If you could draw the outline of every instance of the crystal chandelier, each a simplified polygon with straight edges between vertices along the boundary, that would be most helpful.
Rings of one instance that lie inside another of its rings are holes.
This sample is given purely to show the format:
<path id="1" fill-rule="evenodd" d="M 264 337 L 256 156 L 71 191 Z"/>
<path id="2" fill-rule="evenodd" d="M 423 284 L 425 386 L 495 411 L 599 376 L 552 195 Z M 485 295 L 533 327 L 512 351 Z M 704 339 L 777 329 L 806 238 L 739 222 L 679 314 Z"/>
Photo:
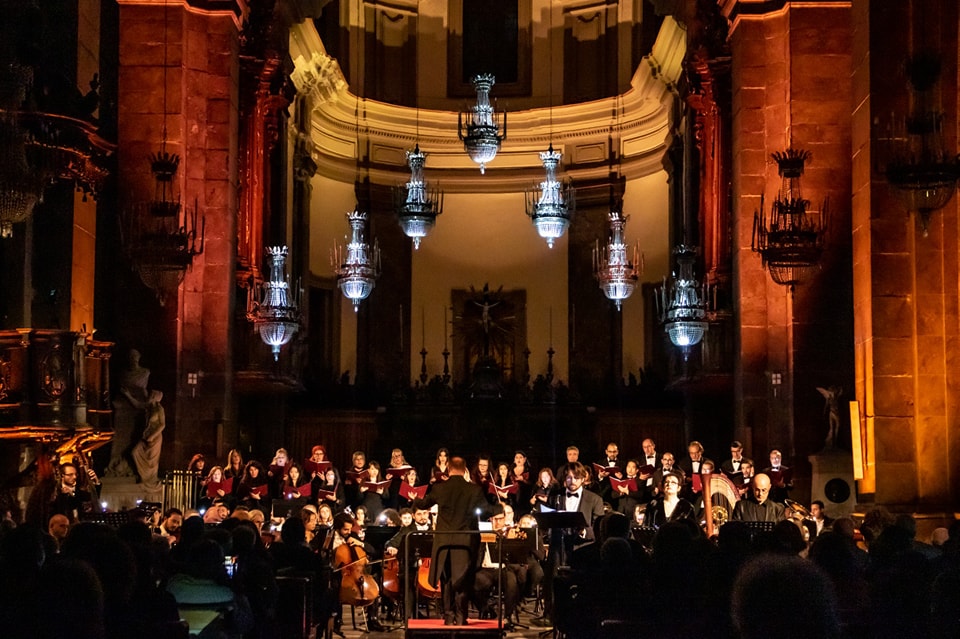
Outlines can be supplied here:
<path id="1" fill-rule="evenodd" d="M 952 199 L 960 174 L 960 157 L 946 152 L 943 131 L 944 113 L 939 109 L 935 89 L 941 70 L 940 57 L 930 53 L 923 53 L 908 60 L 907 68 L 912 97 L 910 114 L 896 122 L 890 123 L 886 132 L 878 141 L 878 155 L 886 161 L 880 169 L 904 208 L 918 214 L 923 235 L 927 237 L 929 221 L 933 212 L 942 208 Z"/>
<path id="2" fill-rule="evenodd" d="M 490 91 L 495 82 L 495 78 L 491 73 L 474 76 L 473 82 L 477 95 L 477 102 L 469 112 L 461 112 L 458 116 L 458 136 L 463 141 L 465 150 L 472 160 L 479 164 L 481 173 L 485 173 L 485 165 L 493 160 L 507 134 L 506 112 L 495 112 L 490 100 Z"/>
<path id="3" fill-rule="evenodd" d="M 380 250 L 376 240 L 372 247 L 364 238 L 364 228 L 368 217 L 366 212 L 355 210 L 346 214 L 351 230 L 351 239 L 344 249 L 343 245 L 336 244 L 331 255 L 331 263 L 336 274 L 338 286 L 346 298 L 352 301 L 356 313 L 360 302 L 368 297 L 374 288 L 381 271 Z"/>
<path id="4" fill-rule="evenodd" d="M 426 154 L 422 152 L 417 144 L 414 150 L 406 153 L 407 161 L 411 171 L 411 177 L 404 187 L 396 189 L 395 194 L 397 214 L 404 234 L 412 239 L 415 250 L 419 249 L 421 240 L 431 232 L 436 223 L 436 217 L 442 213 L 443 195 L 441 191 L 428 189 L 423 176 L 423 171 Z"/>
<path id="5" fill-rule="evenodd" d="M 205 221 L 200 215 L 196 200 L 191 210 L 181 206 L 179 195 L 175 195 L 173 184 L 178 171 L 180 159 L 178 155 L 162 150 L 150 157 L 151 171 L 154 177 L 154 199 L 137 203 L 120 215 L 121 238 L 127 256 L 144 284 L 154 291 L 162 307 L 168 295 L 175 294 L 195 256 L 202 254 L 204 249 Z"/>
<path id="6" fill-rule="evenodd" d="M 526 212 L 531 217 L 540 237 L 546 240 L 548 247 L 552 248 L 556 240 L 566 232 L 573 212 L 575 197 L 571 184 L 557 180 L 556 173 L 562 154 L 554 150 L 551 144 L 548 150 L 539 154 L 546 173 L 545 179 L 539 184 L 539 190 L 535 189 L 526 192 Z"/>
<path id="7" fill-rule="evenodd" d="M 673 273 L 670 282 L 665 278 L 663 285 L 656 294 L 659 318 L 672 343 L 676 346 L 684 348 L 698 344 L 708 327 L 706 320 L 706 288 L 698 282 L 694 275 L 694 264 L 698 249 L 682 244 L 674 248 L 673 253 L 676 258 L 677 268 Z"/>
<path id="8" fill-rule="evenodd" d="M 298 330 L 300 321 L 300 300 L 302 293 L 299 288 L 292 291 L 285 270 L 285 264 L 288 252 L 287 246 L 272 246 L 266 248 L 266 253 L 269 276 L 267 280 L 256 283 L 250 288 L 247 317 L 252 321 L 263 342 L 270 347 L 275 361 L 278 361 L 281 347 L 289 343 Z"/>
<path id="9" fill-rule="evenodd" d="M 768 217 L 764 210 L 764 202 L 762 194 L 760 210 L 755 213 L 752 240 L 752 250 L 761 254 L 763 265 L 769 272 L 774 282 L 792 288 L 809 277 L 818 269 L 824 246 L 828 215 L 825 201 L 820 211 L 808 211 L 810 201 L 802 197 L 800 181 L 806 160 L 811 156 L 808 151 L 790 148 L 785 151 L 772 154 L 773 159 L 777 162 L 781 185 Z"/>
<path id="10" fill-rule="evenodd" d="M 606 247 L 602 248 L 597 245 L 593 251 L 594 273 L 602 290 L 607 298 L 614 301 L 618 312 L 621 308 L 622 302 L 634 292 L 639 277 L 643 270 L 643 258 L 639 251 L 639 242 L 633 248 L 633 262 L 628 259 L 626 242 L 624 236 L 624 232 L 628 216 L 624 216 L 619 210 L 614 209 L 609 212 L 611 234 Z"/>

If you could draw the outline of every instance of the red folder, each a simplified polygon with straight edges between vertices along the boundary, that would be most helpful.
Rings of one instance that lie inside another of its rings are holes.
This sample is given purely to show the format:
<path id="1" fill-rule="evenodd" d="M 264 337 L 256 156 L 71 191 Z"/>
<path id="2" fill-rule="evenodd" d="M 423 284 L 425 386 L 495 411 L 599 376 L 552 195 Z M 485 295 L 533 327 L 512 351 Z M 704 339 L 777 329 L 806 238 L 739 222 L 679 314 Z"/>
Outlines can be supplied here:
<path id="1" fill-rule="evenodd" d="M 250 494 L 256 494 L 262 497 L 267 495 L 268 491 L 268 484 L 260 484 L 262 485 L 250 486 L 249 489 Z"/>
<path id="2" fill-rule="evenodd" d="M 334 487 L 334 490 L 318 489 L 317 492 L 317 496 L 318 500 L 323 501 L 337 502 L 336 487 Z"/>
<path id="3" fill-rule="evenodd" d="M 388 479 L 383 481 L 375 482 L 366 481 L 362 482 L 361 486 L 370 490 L 375 491 L 379 489 L 383 489 L 387 488 L 392 481 Z"/>
<path id="4" fill-rule="evenodd" d="M 323 474 L 332 467 L 332 463 L 329 461 L 314 462 L 310 460 L 304 462 L 303 466 L 306 473 L 310 474 L 314 473 Z"/>
<path id="5" fill-rule="evenodd" d="M 501 487 L 491 482 L 488 486 L 488 492 L 492 494 L 496 495 L 500 498 L 504 498 L 511 494 L 517 494 L 518 490 L 518 486 L 515 482 L 507 486 Z"/>
<path id="6" fill-rule="evenodd" d="M 404 498 L 411 501 L 424 498 L 428 487 L 427 485 L 419 486 L 411 486 L 406 481 L 400 485 L 399 491 L 399 495 Z"/>
<path id="7" fill-rule="evenodd" d="M 403 465 L 405 466 L 387 468 L 385 471 L 387 476 L 391 478 L 396 477 L 405 477 L 408 472 L 414 468 L 408 465 Z"/>
<path id="8" fill-rule="evenodd" d="M 626 486 L 629 491 L 633 492 L 637 492 L 638 488 L 635 479 L 625 479 L 621 480 L 611 476 L 610 478 L 611 488 L 618 493 L 621 486 Z"/>
<path id="9" fill-rule="evenodd" d="M 599 474 L 601 472 L 607 473 L 612 476 L 623 472 L 618 466 L 605 466 L 595 463 L 591 466 L 593 466 L 594 471 Z"/>
<path id="10" fill-rule="evenodd" d="M 351 484 L 359 484 L 366 481 L 369 477 L 369 471 L 366 469 L 359 471 L 350 470 L 346 472 L 346 483 Z"/>
<path id="11" fill-rule="evenodd" d="M 212 481 L 207 484 L 206 489 L 207 497 L 212 499 L 220 497 L 217 492 L 218 490 L 222 490 L 226 496 L 231 493 L 233 484 L 233 477 L 224 479 L 222 482 L 217 483 Z"/>
<path id="12" fill-rule="evenodd" d="M 655 470 L 655 466 L 648 464 L 641 466 L 638 470 L 638 475 L 643 476 L 651 476 Z"/>
<path id="13" fill-rule="evenodd" d="M 288 486 L 284 486 L 284 497 L 288 499 L 295 498 L 295 493 L 299 493 L 300 497 L 309 497 L 311 494 L 311 483 L 306 483 L 298 487 Z"/>
<path id="14" fill-rule="evenodd" d="M 435 471 L 433 474 L 435 481 L 446 481 L 449 477 L 449 473 L 440 471 Z"/>
<path id="15" fill-rule="evenodd" d="M 700 473 L 695 473 L 691 476 L 692 480 L 692 489 L 694 493 L 700 493 L 702 490 L 702 479 Z"/>

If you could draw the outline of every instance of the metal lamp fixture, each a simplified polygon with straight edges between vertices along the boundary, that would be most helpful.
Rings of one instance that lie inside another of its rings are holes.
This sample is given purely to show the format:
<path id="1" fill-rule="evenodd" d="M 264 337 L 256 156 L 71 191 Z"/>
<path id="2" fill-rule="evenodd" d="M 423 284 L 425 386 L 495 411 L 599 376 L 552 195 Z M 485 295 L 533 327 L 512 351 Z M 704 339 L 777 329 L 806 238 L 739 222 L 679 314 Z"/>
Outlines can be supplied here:
<path id="1" fill-rule="evenodd" d="M 299 329 L 301 315 L 300 310 L 302 291 L 298 288 L 292 291 L 285 269 L 288 250 L 286 246 L 273 246 L 265 248 L 269 275 L 267 280 L 256 283 L 250 290 L 250 306 L 247 317 L 252 321 L 263 342 L 270 347 L 275 361 L 278 360 L 281 347 L 289 343 Z"/>
<path id="2" fill-rule="evenodd" d="M 173 183 L 178 172 L 180 157 L 162 150 L 150 157 L 151 170 L 154 177 L 154 199 L 137 203 L 120 215 L 122 241 L 125 252 L 144 284 L 154 290 L 161 305 L 165 304 L 167 296 L 175 293 L 194 257 L 204 252 L 205 219 L 200 216 L 196 199 L 192 209 L 188 210 L 182 207 L 179 196 L 174 193 Z"/>
<path id="3" fill-rule="evenodd" d="M 669 282 L 664 277 L 664 283 L 657 293 L 656 298 L 659 317 L 672 343 L 676 346 L 683 348 L 689 347 L 699 343 L 708 327 L 706 320 L 706 294 L 705 287 L 699 283 L 694 274 L 694 264 L 698 249 L 682 244 L 673 249 L 673 253 L 676 258 L 677 266 Z"/>
<path id="4" fill-rule="evenodd" d="M 960 174 L 960 156 L 945 151 L 943 131 L 944 113 L 939 109 L 935 89 L 941 70 L 941 63 L 938 56 L 928 52 L 917 55 L 908 61 L 907 69 L 911 92 L 911 110 L 909 115 L 889 124 L 888 129 L 879 139 L 879 155 L 886 161 L 881 170 L 904 208 L 918 214 L 923 235 L 927 237 L 929 221 L 933 212 L 942 208 L 952 199 Z"/>
<path id="5" fill-rule="evenodd" d="M 472 160 L 479 164 L 481 173 L 485 173 L 485 165 L 493 160 L 507 134 L 507 120 L 505 112 L 496 112 L 490 101 L 490 91 L 495 82 L 495 76 L 491 74 L 482 74 L 474 77 L 473 82 L 477 95 L 477 102 L 469 112 L 458 113 L 458 136 L 463 141 L 465 150 Z"/>
<path id="6" fill-rule="evenodd" d="M 818 269 L 825 242 L 828 215 L 826 200 L 819 211 L 809 211 L 810 201 L 802 197 L 800 180 L 810 153 L 804 150 L 790 148 L 785 151 L 772 154 L 773 159 L 777 162 L 782 184 L 768 216 L 764 210 L 764 200 L 762 194 L 760 210 L 755 213 L 752 240 L 752 250 L 761 254 L 763 265 L 769 272 L 774 282 L 792 288 L 809 277 Z"/>
<path id="7" fill-rule="evenodd" d="M 609 212 L 611 234 L 606 247 L 600 249 L 599 244 L 593 250 L 594 273 L 605 296 L 615 302 L 618 312 L 621 308 L 623 300 L 629 298 L 636 288 L 637 282 L 644 269 L 643 257 L 639 250 L 639 242 L 633 246 L 633 260 L 628 259 L 626 242 L 624 236 L 625 227 L 629 216 L 624 216 L 619 210 L 615 209 Z"/>
<path id="8" fill-rule="evenodd" d="M 404 187 L 398 188 L 395 192 L 397 213 L 403 233 L 412 239 L 415 250 L 419 249 L 421 240 L 431 232 L 436 223 L 436 217 L 442 213 L 443 195 L 441 191 L 429 189 L 424 180 L 423 171 L 426 156 L 416 144 L 415 150 L 406 152 L 407 161 L 411 171 L 411 177 Z"/>
<path id="9" fill-rule="evenodd" d="M 554 150 L 551 143 L 548 151 L 538 154 L 546 172 L 545 178 L 539 185 L 539 190 L 535 189 L 527 192 L 526 211 L 531 218 L 540 237 L 546 240 L 548 247 L 553 248 L 556 239 L 564 235 L 569 225 L 575 198 L 572 186 L 557 179 L 556 173 L 562 154 Z"/>
<path id="10" fill-rule="evenodd" d="M 332 251 L 331 262 L 337 277 L 337 283 L 344 296 L 353 303 L 356 313 L 360 302 L 368 297 L 374 288 L 381 271 L 380 250 L 376 240 L 372 246 L 366 241 L 364 232 L 368 213 L 355 210 L 346 214 L 351 230 L 351 240 L 344 246 L 337 244 Z"/>

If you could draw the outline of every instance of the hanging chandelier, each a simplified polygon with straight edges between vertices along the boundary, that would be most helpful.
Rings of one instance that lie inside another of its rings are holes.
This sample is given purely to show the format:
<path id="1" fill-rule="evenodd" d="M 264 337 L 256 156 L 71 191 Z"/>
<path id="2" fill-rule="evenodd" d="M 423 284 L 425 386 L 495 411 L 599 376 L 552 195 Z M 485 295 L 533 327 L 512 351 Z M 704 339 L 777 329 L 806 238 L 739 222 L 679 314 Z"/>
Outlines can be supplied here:
<path id="1" fill-rule="evenodd" d="M 506 112 L 496 112 L 490 101 L 490 91 L 495 82 L 495 76 L 491 74 L 482 74 L 474 77 L 473 82 L 477 95 L 477 102 L 469 112 L 459 112 L 458 117 L 458 136 L 463 141 L 465 150 L 471 159 L 480 166 L 481 174 L 485 173 L 485 165 L 493 160 L 507 134 L 507 121 Z"/>
<path id="2" fill-rule="evenodd" d="M 923 236 L 927 237 L 929 221 L 932 213 L 944 207 L 952 198 L 960 178 L 960 156 L 947 152 L 943 132 L 944 113 L 937 108 L 939 102 L 935 90 L 941 70 L 941 61 L 937 55 L 927 52 L 911 58 L 907 65 L 908 78 L 911 89 L 911 110 L 909 114 L 888 125 L 888 130 L 879 140 L 878 154 L 885 163 L 880 168 L 896 196 L 906 210 L 918 214 Z"/>
<path id="3" fill-rule="evenodd" d="M 706 319 L 706 288 L 698 282 L 694 274 L 694 264 L 697 254 L 697 248 L 682 244 L 672 249 L 677 263 L 677 269 L 673 272 L 670 282 L 665 277 L 663 285 L 656 294 L 659 318 L 672 343 L 676 346 L 684 348 L 698 344 L 702 339 L 704 332 L 709 328 Z"/>
<path id="4" fill-rule="evenodd" d="M 107 162 L 116 147 L 100 138 L 91 122 L 62 115 L 32 110 L 23 110 L 33 89 L 33 69 L 8 58 L 0 57 L 0 178 L 0 237 L 9 238 L 13 233 L 13 226 L 27 219 L 37 204 L 42 202 L 45 189 L 58 180 L 69 180 L 86 195 L 97 196 L 108 174 Z M 90 86 L 96 87 L 96 77 Z"/>
<path id="5" fill-rule="evenodd" d="M 370 295 L 381 273 L 380 249 L 376 240 L 372 246 L 365 241 L 364 232 L 368 213 L 355 210 L 346 214 L 351 230 L 351 238 L 345 248 L 338 243 L 332 250 L 331 262 L 337 277 L 337 283 L 344 296 L 353 302 L 355 313 L 360 303 Z"/>
<path id="6" fill-rule="evenodd" d="M 535 188 L 526 192 L 526 212 L 531 218 L 540 237 L 546 240 L 548 247 L 552 248 L 556 240 L 565 234 L 574 209 L 575 197 L 574 191 L 570 183 L 557 180 L 556 173 L 562 154 L 554 150 L 551 143 L 548 151 L 538 154 L 546 173 L 545 178 L 539 185 L 539 191 Z"/>
<path id="7" fill-rule="evenodd" d="M 173 185 L 178 171 L 180 159 L 178 155 L 169 153 L 164 149 L 150 157 L 151 171 L 154 177 L 154 199 L 137 203 L 120 215 L 121 237 L 125 252 L 144 284 L 154 291 L 161 306 L 165 305 L 167 297 L 175 294 L 194 258 L 204 252 L 205 220 L 200 214 L 196 199 L 191 210 L 183 207 Z"/>
<path id="8" fill-rule="evenodd" d="M 639 242 L 633 246 L 633 260 L 628 260 L 627 247 L 624 235 L 625 227 L 629 216 L 625 216 L 616 208 L 609 212 L 611 234 L 606 247 L 600 249 L 599 244 L 593 250 L 594 273 L 605 296 L 615 302 L 617 310 L 621 310 L 623 300 L 629 298 L 634 291 L 638 280 L 644 269 L 643 257 L 639 250 Z"/>
<path id="9" fill-rule="evenodd" d="M 256 282 L 249 290 L 247 318 L 254 323 L 256 330 L 265 344 L 271 347 L 274 361 L 278 361 L 281 348 L 288 343 L 298 331 L 300 322 L 300 307 L 302 292 L 299 288 L 292 291 L 286 272 L 285 266 L 288 250 L 286 246 L 273 246 L 265 248 L 269 275 L 267 280 Z"/>
<path id="10" fill-rule="evenodd" d="M 422 152 L 417 144 L 414 150 L 406 153 L 407 161 L 412 174 L 406 185 L 395 190 L 396 208 L 401 227 L 405 235 L 413 240 L 414 249 L 418 250 L 422 239 L 429 235 L 436 223 L 436 218 L 442 213 L 443 195 L 439 190 L 430 190 L 424 181 L 423 172 L 426 154 Z"/>
<path id="11" fill-rule="evenodd" d="M 825 242 L 828 215 L 826 200 L 819 211 L 809 211 L 810 201 L 802 197 L 800 180 L 810 153 L 804 150 L 789 148 L 785 151 L 772 154 L 773 159 L 777 162 L 781 185 L 768 217 L 764 210 L 764 200 L 761 194 L 760 210 L 755 213 L 752 238 L 752 250 L 761 254 L 763 265 L 769 272 L 774 282 L 792 288 L 809 277 L 818 270 Z"/>

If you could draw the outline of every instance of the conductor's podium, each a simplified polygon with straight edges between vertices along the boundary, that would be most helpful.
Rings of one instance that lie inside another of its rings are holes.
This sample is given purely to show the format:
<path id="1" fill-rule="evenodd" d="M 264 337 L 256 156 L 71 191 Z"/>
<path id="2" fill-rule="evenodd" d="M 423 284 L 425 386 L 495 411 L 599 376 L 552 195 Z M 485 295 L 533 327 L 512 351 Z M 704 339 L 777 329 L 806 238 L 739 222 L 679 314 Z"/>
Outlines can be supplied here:
<path id="1" fill-rule="evenodd" d="M 408 619 L 405 634 L 406 639 L 494 639 L 502 636 L 502 631 L 497 619 L 488 620 L 484 619 L 468 619 L 466 625 L 444 625 L 444 619 Z"/>

